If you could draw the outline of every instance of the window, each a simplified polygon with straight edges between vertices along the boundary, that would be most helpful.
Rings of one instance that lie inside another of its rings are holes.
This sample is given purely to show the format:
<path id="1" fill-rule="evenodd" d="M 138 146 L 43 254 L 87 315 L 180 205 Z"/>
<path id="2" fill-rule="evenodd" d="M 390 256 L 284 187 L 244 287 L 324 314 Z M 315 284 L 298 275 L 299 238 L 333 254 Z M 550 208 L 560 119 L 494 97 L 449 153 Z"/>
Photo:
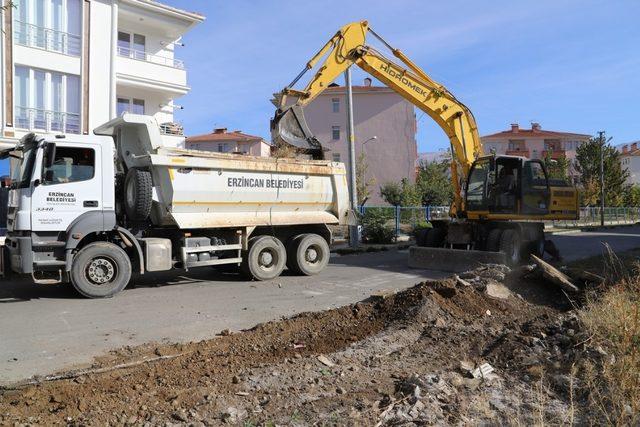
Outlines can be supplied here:
<path id="1" fill-rule="evenodd" d="M 333 153 L 332 156 L 334 162 L 340 162 L 341 160 L 341 158 L 340 153 Z"/>
<path id="2" fill-rule="evenodd" d="M 79 76 L 65 74 L 21 66 L 15 66 L 15 75 L 14 93 L 15 101 L 15 126 L 22 129 L 51 131 L 67 133 L 80 133 L 80 81 Z"/>
<path id="3" fill-rule="evenodd" d="M 218 146 L 218 152 L 222 153 L 226 153 L 231 151 L 231 147 L 229 143 L 219 143 Z"/>
<path id="4" fill-rule="evenodd" d="M 81 44 L 80 36 L 81 30 L 81 0 L 14 0 L 17 9 L 15 14 L 14 27 L 14 39 L 19 44 L 75 56 L 79 56 Z"/>
<path id="5" fill-rule="evenodd" d="M 480 160 L 475 163 L 469 177 L 466 196 L 468 209 L 478 209 L 486 207 L 485 189 L 490 166 L 489 159 L 485 160 Z"/>
<path id="6" fill-rule="evenodd" d="M 332 98 L 331 103 L 332 101 L 332 110 L 334 113 L 338 113 L 340 109 L 340 102 L 339 98 Z"/>
<path id="7" fill-rule="evenodd" d="M 332 126 L 332 139 L 335 140 L 339 140 L 340 138 L 340 126 Z"/>
<path id="8" fill-rule="evenodd" d="M 93 178 L 95 169 L 95 153 L 93 149 L 87 148 L 79 148 L 57 147 L 53 164 L 50 168 L 44 168 L 42 176 L 44 185 L 51 185 L 75 182 L 88 180 Z"/>
<path id="9" fill-rule="evenodd" d="M 117 115 L 120 116 L 125 112 L 130 113 L 144 115 L 145 113 L 145 101 L 140 99 L 132 99 L 124 97 L 117 97 Z"/>
<path id="10" fill-rule="evenodd" d="M 127 56 L 135 59 L 146 60 L 146 37 L 143 35 L 130 33 L 122 31 L 118 31 L 118 54 L 121 56 Z"/>

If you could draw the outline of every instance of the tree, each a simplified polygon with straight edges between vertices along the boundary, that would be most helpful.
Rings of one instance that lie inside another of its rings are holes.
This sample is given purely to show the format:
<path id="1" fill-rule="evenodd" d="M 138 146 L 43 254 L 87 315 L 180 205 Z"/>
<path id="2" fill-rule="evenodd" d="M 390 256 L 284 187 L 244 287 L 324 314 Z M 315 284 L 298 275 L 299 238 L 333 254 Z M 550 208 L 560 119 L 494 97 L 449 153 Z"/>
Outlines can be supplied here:
<path id="1" fill-rule="evenodd" d="M 402 188 L 399 183 L 391 182 L 387 182 L 380 187 L 380 196 L 388 203 L 393 206 L 402 206 Z"/>
<path id="2" fill-rule="evenodd" d="M 367 178 L 368 166 L 365 153 L 361 152 L 356 161 L 356 187 L 357 191 L 358 205 L 363 206 L 370 195 L 370 187 L 375 184 L 375 178 Z"/>
<path id="3" fill-rule="evenodd" d="M 601 145 L 604 156 L 605 206 L 621 206 L 624 202 L 625 195 L 629 190 L 630 186 L 625 183 L 630 173 L 621 166 L 618 151 L 608 143 L 610 139 L 603 138 L 604 144 L 601 143 L 599 138 L 592 138 L 586 143 L 579 146 L 576 151 L 576 169 L 580 175 L 580 183 L 583 202 L 587 205 L 596 205 L 600 200 L 600 163 Z"/>
<path id="4" fill-rule="evenodd" d="M 564 155 L 556 159 L 552 159 L 550 152 L 547 152 L 543 160 L 546 169 L 550 179 L 567 180 L 570 165 L 570 161 Z"/>
<path id="5" fill-rule="evenodd" d="M 420 195 L 420 204 L 426 206 L 431 205 L 436 206 L 449 205 L 453 199 L 453 188 L 451 180 L 450 164 L 450 160 L 441 160 L 443 161 L 423 162 L 419 165 L 416 183 L 417 190 Z"/>
<path id="6" fill-rule="evenodd" d="M 624 202 L 624 206 L 629 207 L 640 207 L 640 185 L 635 184 L 629 187 L 625 195 Z"/>
<path id="7" fill-rule="evenodd" d="M 403 178 L 400 185 L 401 187 L 401 206 L 411 207 L 416 206 L 421 206 L 421 196 L 416 185 L 412 184 L 407 178 Z"/>

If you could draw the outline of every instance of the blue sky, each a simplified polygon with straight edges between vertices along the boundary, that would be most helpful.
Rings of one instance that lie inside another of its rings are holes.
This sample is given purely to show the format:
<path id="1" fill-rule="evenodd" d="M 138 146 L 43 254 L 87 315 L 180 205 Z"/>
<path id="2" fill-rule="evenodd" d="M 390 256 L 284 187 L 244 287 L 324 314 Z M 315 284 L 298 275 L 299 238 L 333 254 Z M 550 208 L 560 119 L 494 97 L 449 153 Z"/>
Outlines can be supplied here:
<path id="1" fill-rule="evenodd" d="M 271 94 L 290 82 L 306 62 L 337 29 L 351 21 L 367 19 L 372 27 L 393 45 L 402 50 L 436 80 L 444 84 L 475 113 L 481 135 L 507 129 L 512 121 L 528 127 L 531 121 L 540 122 L 543 129 L 560 130 L 592 134 L 605 129 L 616 144 L 640 139 L 640 1 L 622 1 L 461 1 L 433 2 L 404 0 L 386 1 L 244 1 L 209 1 L 163 0 L 174 6 L 203 13 L 208 19 L 186 35 L 177 55 L 186 61 L 191 93 L 176 102 L 186 107 L 176 115 L 189 134 L 205 133 L 216 127 L 227 127 L 267 137 L 273 108 L 269 101 Z M 418 112 L 418 151 L 434 151 L 448 146 L 448 141 L 440 129 L 427 117 Z M 353 75 L 356 83 L 366 76 L 359 70 Z"/>
<path id="2" fill-rule="evenodd" d="M 376 31 L 405 53 L 435 79 L 445 85 L 474 112 L 482 135 L 506 129 L 514 121 L 525 127 L 532 121 L 541 122 L 542 128 L 592 134 L 605 129 L 616 144 L 640 139 L 640 2 L 635 0 L 581 1 L 540 0 L 532 1 L 460 1 L 434 2 L 405 0 L 385 1 L 361 0 L 352 1 L 172 0 L 161 0 L 171 5 L 204 14 L 208 19 L 184 36 L 185 47 L 178 47 L 177 57 L 186 61 L 191 92 L 175 102 L 186 107 L 175 114 L 189 135 L 208 132 L 215 127 L 226 127 L 269 138 L 269 120 L 274 110 L 269 100 L 272 94 L 291 81 L 307 61 L 338 28 L 351 21 L 367 19 Z M 435 151 L 449 146 L 446 137 L 430 119 L 418 112 L 418 151 Z M 360 83 L 365 75 L 357 69 L 353 80 Z"/>

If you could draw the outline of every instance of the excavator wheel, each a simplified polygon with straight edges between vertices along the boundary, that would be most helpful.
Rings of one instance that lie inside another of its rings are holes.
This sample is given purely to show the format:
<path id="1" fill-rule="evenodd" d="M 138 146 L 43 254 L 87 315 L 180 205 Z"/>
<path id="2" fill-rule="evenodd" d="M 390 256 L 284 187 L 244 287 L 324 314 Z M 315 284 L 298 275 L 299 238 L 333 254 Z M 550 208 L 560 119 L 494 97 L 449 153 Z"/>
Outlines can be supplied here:
<path id="1" fill-rule="evenodd" d="M 489 233 L 486 242 L 486 250 L 489 251 L 495 252 L 499 251 L 499 248 L 503 230 L 499 228 L 493 228 Z"/>
<path id="2" fill-rule="evenodd" d="M 521 258 L 522 248 L 522 241 L 520 235 L 517 230 L 511 229 L 507 229 L 502 232 L 500 240 L 499 247 L 499 251 L 505 253 L 508 263 L 512 265 L 516 265 L 520 262 Z"/>

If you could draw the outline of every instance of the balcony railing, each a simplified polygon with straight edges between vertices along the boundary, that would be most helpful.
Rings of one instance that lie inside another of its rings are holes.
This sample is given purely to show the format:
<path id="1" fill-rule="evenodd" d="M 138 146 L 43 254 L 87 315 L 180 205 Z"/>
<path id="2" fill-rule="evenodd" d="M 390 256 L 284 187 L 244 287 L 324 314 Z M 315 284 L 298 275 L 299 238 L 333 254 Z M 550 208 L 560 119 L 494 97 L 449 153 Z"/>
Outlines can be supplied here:
<path id="1" fill-rule="evenodd" d="M 62 112 L 17 106 L 15 110 L 15 127 L 20 129 L 33 130 L 38 130 L 48 132 L 54 132 L 80 134 L 80 115 L 75 113 Z"/>
<path id="2" fill-rule="evenodd" d="M 178 123 L 172 122 L 167 122 L 159 125 L 160 127 L 160 132 L 162 135 L 175 136 L 184 136 L 184 131 L 183 126 Z"/>
<path id="3" fill-rule="evenodd" d="M 14 37 L 15 43 L 26 46 L 38 48 L 67 55 L 75 56 L 79 56 L 81 51 L 81 38 L 76 35 L 31 24 L 17 20 L 14 20 Z"/>
<path id="4" fill-rule="evenodd" d="M 546 158 L 548 154 L 550 158 L 554 160 L 557 160 L 563 157 L 566 157 L 566 151 L 564 150 L 559 149 L 557 150 L 546 150 L 542 151 L 542 158 Z"/>
<path id="5" fill-rule="evenodd" d="M 117 51 L 119 56 L 131 58 L 137 60 L 148 62 L 171 67 L 180 69 L 184 69 L 184 62 L 180 60 L 157 55 L 150 54 L 146 52 L 129 48 L 128 47 L 118 46 Z"/>

